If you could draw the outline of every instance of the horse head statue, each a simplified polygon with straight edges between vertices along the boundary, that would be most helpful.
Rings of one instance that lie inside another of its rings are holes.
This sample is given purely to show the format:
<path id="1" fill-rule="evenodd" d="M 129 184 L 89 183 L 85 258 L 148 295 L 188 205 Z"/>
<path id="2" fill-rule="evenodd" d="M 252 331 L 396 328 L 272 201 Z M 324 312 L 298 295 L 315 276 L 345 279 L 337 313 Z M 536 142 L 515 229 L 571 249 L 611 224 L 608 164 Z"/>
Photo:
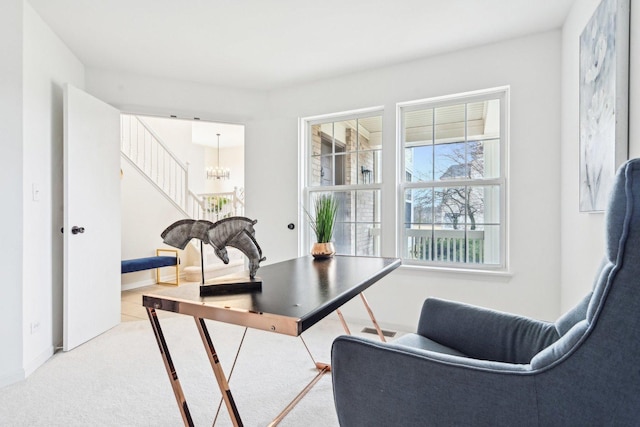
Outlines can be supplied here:
<path id="1" fill-rule="evenodd" d="M 226 247 L 230 246 L 239 249 L 249 260 L 249 266 L 250 278 L 253 279 L 259 267 L 260 262 L 266 259 L 262 255 L 262 251 L 255 238 L 255 231 L 253 227 L 258 221 L 243 217 L 229 217 L 213 223 L 209 221 L 188 219 L 175 222 L 162 232 L 161 236 L 166 244 L 183 250 L 189 241 L 194 238 L 200 239 L 204 243 L 209 244 L 214 248 L 215 254 L 226 264 L 230 263 Z"/>

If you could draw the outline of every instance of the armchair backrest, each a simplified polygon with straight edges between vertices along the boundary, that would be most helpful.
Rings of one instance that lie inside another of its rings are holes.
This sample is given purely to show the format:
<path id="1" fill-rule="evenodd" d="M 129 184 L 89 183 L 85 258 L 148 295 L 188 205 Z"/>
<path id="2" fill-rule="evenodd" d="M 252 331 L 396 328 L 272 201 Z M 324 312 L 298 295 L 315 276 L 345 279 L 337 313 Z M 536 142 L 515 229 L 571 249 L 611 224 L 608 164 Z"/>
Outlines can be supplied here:
<path id="1" fill-rule="evenodd" d="M 573 309 L 556 322 L 556 328 L 561 336 L 559 340 L 536 355 L 531 362 L 532 369 L 540 369 L 561 361 L 580 348 L 589 339 L 589 344 L 585 350 L 591 352 L 591 356 L 609 366 L 607 362 L 614 350 L 626 356 L 626 360 L 631 361 L 640 353 L 640 158 L 626 162 L 618 171 L 606 213 L 606 251 L 605 258 L 597 274 L 592 292 L 588 295 Z M 618 363 L 616 368 L 624 370 L 628 365 Z"/>

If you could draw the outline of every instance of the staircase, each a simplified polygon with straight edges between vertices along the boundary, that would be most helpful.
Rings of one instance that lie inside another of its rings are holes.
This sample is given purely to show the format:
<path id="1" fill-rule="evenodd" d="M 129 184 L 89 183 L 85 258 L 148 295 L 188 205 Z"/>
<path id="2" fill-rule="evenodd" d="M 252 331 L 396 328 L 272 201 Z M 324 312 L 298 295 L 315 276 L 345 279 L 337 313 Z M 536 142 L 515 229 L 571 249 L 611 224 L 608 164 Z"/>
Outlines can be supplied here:
<path id="1" fill-rule="evenodd" d="M 180 211 L 185 218 L 208 220 L 214 222 L 227 217 L 244 215 L 244 190 L 236 187 L 233 192 L 196 194 L 189 188 L 188 175 L 188 164 L 183 163 L 169 148 L 159 135 L 145 122 L 144 118 L 135 115 L 121 114 L 121 157 L 143 176 L 155 190 Z M 230 265 L 224 265 L 215 255 L 212 248 L 205 244 L 203 256 L 205 268 L 205 279 L 242 270 L 244 266 L 244 255 L 234 248 L 229 248 Z M 200 242 L 193 241 L 185 249 L 186 260 L 184 270 L 187 281 L 200 281 L 201 277 L 200 258 Z"/>

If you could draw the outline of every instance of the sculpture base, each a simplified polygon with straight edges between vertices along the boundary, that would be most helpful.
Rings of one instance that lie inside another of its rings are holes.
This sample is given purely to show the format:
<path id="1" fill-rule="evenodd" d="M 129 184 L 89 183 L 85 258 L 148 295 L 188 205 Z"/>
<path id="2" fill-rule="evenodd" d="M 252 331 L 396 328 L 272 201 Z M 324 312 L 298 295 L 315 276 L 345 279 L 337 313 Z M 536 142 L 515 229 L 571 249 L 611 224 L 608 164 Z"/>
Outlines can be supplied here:
<path id="1" fill-rule="evenodd" d="M 200 285 L 200 296 L 207 296 L 224 295 L 251 292 L 262 289 L 262 281 L 258 276 L 252 279 L 248 277 L 222 277 L 222 278 L 211 280 Z"/>

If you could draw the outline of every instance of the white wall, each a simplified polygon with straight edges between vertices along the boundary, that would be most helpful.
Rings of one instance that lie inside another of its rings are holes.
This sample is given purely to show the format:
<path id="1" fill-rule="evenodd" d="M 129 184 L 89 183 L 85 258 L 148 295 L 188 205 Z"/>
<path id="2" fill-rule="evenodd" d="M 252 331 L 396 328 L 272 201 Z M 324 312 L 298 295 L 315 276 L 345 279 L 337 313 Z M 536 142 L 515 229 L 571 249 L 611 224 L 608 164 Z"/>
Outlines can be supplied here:
<path id="1" fill-rule="evenodd" d="M 86 91 L 125 112 L 162 117 L 173 115 L 183 118 L 197 117 L 207 121 L 241 124 L 253 119 L 265 110 L 267 97 L 264 93 L 148 77 L 88 68 L 86 72 Z M 122 192 L 123 222 L 122 255 L 124 259 L 146 256 L 157 247 L 165 247 L 158 234 L 171 223 L 179 218 L 178 211 L 151 190 L 148 183 L 123 163 L 123 181 Z M 186 154 L 190 162 L 190 180 L 195 185 L 192 189 L 197 192 L 208 191 L 207 182 L 193 178 L 201 169 L 203 178 L 205 166 L 204 160 L 209 154 L 204 154 L 202 159 L 197 157 L 203 155 L 199 145 L 192 145 Z M 153 271 L 126 274 L 122 276 L 122 283 L 125 288 L 135 283 L 152 280 Z M 152 119 L 159 133 L 164 133 L 163 129 Z M 242 162 L 232 155 L 233 162 Z M 145 242 L 142 246 L 136 242 Z"/>
<path id="2" fill-rule="evenodd" d="M 578 38 L 599 0 L 576 0 L 561 33 L 550 32 L 381 69 L 282 90 L 269 94 L 173 81 L 87 68 L 85 89 L 103 100 L 129 112 L 197 117 L 209 120 L 246 124 L 247 216 L 258 218 L 257 237 L 270 263 L 297 255 L 298 209 L 298 117 L 379 105 L 385 105 L 385 156 L 394 155 L 395 102 L 511 84 L 511 181 L 511 277 L 492 277 L 402 269 L 373 287 L 367 294 L 383 324 L 414 327 L 420 303 L 427 296 L 439 296 L 550 319 L 574 304 L 591 287 L 594 271 L 603 251 L 603 215 L 578 213 Z M 5 279 L 0 295 L 0 337 L 4 346 L 0 356 L 0 386 L 19 379 L 55 343 L 61 341 L 62 268 L 59 229 L 62 216 L 61 193 L 61 82 L 67 80 L 82 88 L 82 65 L 32 11 L 22 0 L 6 0 L 0 15 L 0 71 L 0 127 L 4 164 L 0 171 L 0 190 L 6 207 L 1 218 L 10 226 L 0 230 L 3 243 L 0 263 Z M 632 7 L 630 157 L 640 156 L 635 120 L 640 89 L 633 76 L 638 64 L 640 10 Z M 395 216 L 393 185 L 385 181 L 386 196 L 384 209 L 386 218 Z M 37 333 L 31 336 L 28 325 L 36 312 L 44 318 Z M 346 313 L 352 317 L 365 318 L 359 304 L 352 304 Z M 31 184 L 36 182 L 40 190 L 40 202 L 31 201 Z M 38 224 L 34 230 L 22 230 L 25 223 Z M 297 223 L 296 232 L 286 229 L 288 222 Z M 388 256 L 390 233 L 387 229 L 385 251 Z M 23 24 L 25 45 L 23 70 Z"/>
<path id="3" fill-rule="evenodd" d="M 24 364 L 27 375 L 46 360 L 53 352 L 53 346 L 62 343 L 63 270 L 62 265 L 63 240 L 60 231 L 63 221 L 63 162 L 62 158 L 63 140 L 63 84 L 68 82 L 80 88 L 84 87 L 84 67 L 79 61 L 42 20 L 29 4 L 24 5 L 24 123 L 23 218 L 25 223 L 23 238 L 24 263 L 23 270 L 23 304 Z M 38 200 L 33 198 L 33 186 L 37 186 Z"/>
<path id="4" fill-rule="evenodd" d="M 596 270 L 604 254 L 604 213 L 580 213 L 578 204 L 579 178 L 579 37 L 601 0 L 577 0 L 566 19 L 562 34 L 563 61 L 562 66 L 562 136 L 561 157 L 562 161 L 561 180 L 561 238 L 561 260 L 561 311 L 567 310 L 576 304 L 592 287 Z M 639 33 L 640 29 L 636 28 L 640 21 L 640 9 L 632 7 L 631 44 L 630 141 L 629 147 L 630 157 L 640 156 L 640 140 L 637 134 L 638 128 L 634 126 L 634 118 L 638 117 L 637 102 L 640 96 L 638 92 L 638 82 L 633 71 L 638 69 L 640 41 Z"/>
<path id="5" fill-rule="evenodd" d="M 160 235 L 165 228 L 174 222 L 185 218 L 180 211 L 155 190 L 143 176 L 126 161 L 122 161 L 121 195 L 122 259 L 131 259 L 152 256 L 156 254 L 155 250 L 160 248 L 175 249 L 164 244 Z M 155 283 L 155 269 L 121 275 L 121 282 L 123 289 Z M 162 274 L 169 280 L 173 281 L 173 274 L 170 269 L 163 269 Z M 181 269 L 183 269 L 185 259 L 179 250 L 183 263 Z"/>
<path id="6" fill-rule="evenodd" d="M 3 251 L 0 264 L 4 277 L 0 300 L 0 338 L 3 344 L 0 354 L 0 386 L 13 382 L 29 374 L 52 354 L 54 345 L 62 341 L 62 239 L 59 231 L 62 224 L 62 84 L 68 81 L 81 88 L 84 81 L 83 66 L 32 9 L 29 4 L 19 0 L 10 0 L 3 3 L 3 11 L 0 17 L 0 46 L 2 77 L 0 81 L 0 132 L 2 136 L 3 166 L 0 170 L 0 186 L 5 208 L 2 217 L 5 225 L 0 232 Z M 33 189 L 35 183 L 38 200 L 34 200 Z"/>
<path id="7" fill-rule="evenodd" d="M 3 225 L 0 229 L 0 269 L 3 273 L 3 283 L 0 287 L 0 339 L 2 346 L 0 353 L 0 387 L 23 378 L 22 290 L 23 206 L 22 184 L 23 164 L 23 101 L 22 97 L 23 79 L 22 49 L 23 43 L 23 0 L 3 1 L 2 12 L 0 16 L 0 73 L 0 129 L 0 139 L 2 146 L 3 164 L 0 170 L 0 193 L 4 205 L 2 215 Z"/>
<path id="8" fill-rule="evenodd" d="M 555 319 L 559 313 L 560 241 L 559 210 L 560 190 L 560 81 L 561 35 L 559 30 L 417 61 L 276 91 L 266 94 L 136 76 L 92 69 L 86 70 L 86 87 L 91 94 L 128 111 L 152 114 L 183 114 L 214 121 L 245 123 L 246 216 L 259 219 L 255 234 L 269 263 L 297 256 L 300 205 L 298 201 L 298 118 L 313 115 L 381 105 L 385 106 L 384 127 L 385 158 L 395 159 L 395 106 L 397 102 L 507 85 L 511 86 L 510 194 L 512 198 L 510 215 L 511 277 L 495 277 L 405 269 L 380 282 L 368 292 L 369 298 L 383 324 L 411 327 L 416 323 L 421 301 L 428 296 L 445 297 L 547 319 Z M 385 182 L 385 199 L 383 207 L 385 218 L 395 218 L 395 186 L 388 178 Z M 393 247 L 393 229 L 385 229 L 385 255 L 391 255 L 388 248 Z M 347 308 L 346 315 L 362 319 L 367 315 L 357 305 Z M 291 221 L 297 225 L 295 232 L 286 228 Z"/>
<path id="9" fill-rule="evenodd" d="M 540 34 L 371 71 L 289 88 L 271 93 L 267 118 L 247 123 L 247 209 L 250 217 L 259 218 L 256 235 L 269 261 L 295 256 L 297 241 L 286 228 L 287 222 L 296 222 L 300 210 L 297 187 L 298 118 L 373 106 L 384 106 L 383 150 L 385 159 L 383 218 L 395 218 L 396 193 L 392 177 L 395 160 L 395 123 L 396 103 L 405 101 L 507 85 L 511 85 L 510 180 L 510 277 L 435 272 L 431 270 L 403 268 L 371 288 L 367 293 L 380 322 L 408 328 L 415 326 L 423 298 L 434 296 L 453 299 L 551 320 L 559 315 L 560 239 L 559 212 L 560 81 L 561 35 L 560 30 Z M 383 255 L 394 255 L 393 229 L 386 228 Z M 347 316 L 363 320 L 366 314 L 357 301 L 344 311 Z"/>
<path id="10" fill-rule="evenodd" d="M 296 256 L 299 210 L 297 184 L 298 136 L 297 117 L 378 105 L 385 105 L 385 156 L 394 154 L 395 102 L 505 85 L 512 87 L 511 180 L 512 209 L 510 215 L 512 276 L 501 278 L 440 273 L 401 269 L 371 289 L 368 297 L 384 324 L 415 325 L 420 302 L 427 296 L 435 295 L 551 319 L 559 313 L 560 244 L 559 201 L 562 197 L 562 244 L 578 248 L 578 255 L 562 250 L 562 305 L 569 305 L 591 283 L 591 273 L 581 268 L 600 256 L 601 250 L 579 249 L 601 242 L 593 236 L 601 231 L 601 217 L 577 214 L 577 151 L 577 62 L 573 49 L 577 49 L 577 35 L 595 7 L 595 0 L 578 0 L 562 33 L 552 32 L 274 92 L 270 94 L 140 76 L 87 68 L 83 85 L 83 66 L 22 0 L 6 0 L 0 18 L 1 87 L 0 120 L 4 165 L 0 170 L 0 188 L 6 207 L 2 215 L 6 225 L 0 232 L 3 241 L 1 263 L 5 279 L 0 296 L 0 337 L 4 345 L 0 357 L 0 386 L 23 376 L 61 337 L 61 288 L 62 284 L 59 229 L 61 216 L 61 82 L 67 80 L 125 111 L 150 114 L 175 115 L 234 123 L 246 123 L 247 216 L 258 218 L 257 236 L 270 262 Z M 22 242 L 33 233 L 22 229 L 27 222 L 42 221 L 37 233 L 46 248 Z M 393 183 L 386 181 L 385 218 L 395 216 Z M 35 336 L 26 336 L 33 313 L 45 314 Z M 563 98 L 562 171 L 560 175 L 560 92 Z M 39 184 L 41 202 L 31 202 L 31 183 Z M 350 307 L 347 315 L 364 318 L 361 307 Z M 561 45 L 567 58 L 562 64 L 562 89 L 559 78 Z M 387 256 L 392 232 L 385 230 Z M 298 225 L 295 232 L 285 228 L 290 221 Z M 640 147 L 632 142 L 631 152 L 638 154 Z M 23 24 L 25 28 L 25 45 L 23 70 Z M 557 186 L 562 176 L 562 192 Z M 632 95 L 638 92 L 632 82 Z"/>

